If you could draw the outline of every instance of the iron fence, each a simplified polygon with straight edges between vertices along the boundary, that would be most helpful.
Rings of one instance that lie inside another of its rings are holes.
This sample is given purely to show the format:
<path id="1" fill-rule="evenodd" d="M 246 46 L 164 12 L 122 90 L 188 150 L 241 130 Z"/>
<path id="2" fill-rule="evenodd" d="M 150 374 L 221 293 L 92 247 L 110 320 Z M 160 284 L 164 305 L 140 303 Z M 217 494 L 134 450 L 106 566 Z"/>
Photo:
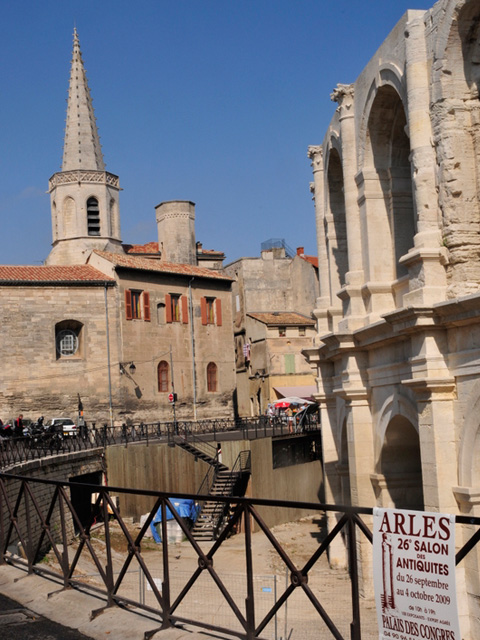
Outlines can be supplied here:
<path id="1" fill-rule="evenodd" d="M 261 417 L 249 419 L 244 418 L 213 420 L 190 422 L 185 421 L 124 424 L 117 426 L 99 425 L 94 422 L 81 428 L 76 435 L 55 437 L 46 432 L 44 436 L 0 437 L 0 469 L 5 469 L 23 462 L 73 452 L 114 445 L 141 442 L 148 443 L 154 440 L 174 444 L 180 440 L 191 442 L 197 447 L 202 446 L 201 442 L 216 441 L 226 437 L 250 440 L 269 436 L 276 437 L 289 434 L 288 425 L 279 418 L 268 419 Z M 319 428 L 315 423 L 304 431 L 313 432 Z M 209 447 L 214 453 L 214 447 Z"/>
<path id="2" fill-rule="evenodd" d="M 373 636 L 363 634 L 361 611 L 363 607 L 359 570 L 359 550 L 372 542 L 370 523 L 371 509 L 233 497 L 199 496 L 230 505 L 229 522 L 217 540 L 205 547 L 194 539 L 186 523 L 177 513 L 173 504 L 175 497 L 197 500 L 197 495 L 177 494 L 93 485 L 81 485 L 87 495 L 95 494 L 97 498 L 87 519 L 78 512 L 72 502 L 69 483 L 35 479 L 0 473 L 0 562 L 23 566 L 28 572 L 60 580 L 64 588 L 83 588 L 106 599 L 106 607 L 128 604 L 155 617 L 161 629 L 184 623 L 247 640 L 271 637 L 271 627 L 284 605 L 302 593 L 313 612 L 317 637 L 357 640 Z M 323 532 L 309 557 L 296 561 L 291 551 L 282 546 L 261 515 L 279 508 L 301 509 L 324 518 L 327 512 L 334 512 L 338 522 L 330 532 Z M 288 585 L 282 586 L 269 607 L 259 607 L 258 592 L 255 582 L 253 536 L 254 529 L 258 531 L 289 576 Z M 348 567 L 342 593 L 350 595 L 338 620 L 329 608 L 329 588 L 324 579 L 314 588 L 318 564 L 323 561 L 329 548 L 340 536 L 348 554 Z M 235 596 L 219 568 L 222 547 L 233 534 L 242 543 L 235 553 L 241 552 L 245 568 L 241 596 Z M 134 532 L 121 514 L 115 497 L 127 494 L 150 496 L 153 506 L 140 528 Z M 172 513 L 192 557 L 191 569 L 180 584 L 173 563 L 179 549 L 169 539 L 167 508 Z M 232 622 L 224 626 L 206 617 L 205 579 L 228 610 Z M 151 552 L 147 535 L 151 522 L 160 509 L 161 517 L 161 549 Z M 128 586 L 132 570 L 142 570 L 149 598 L 136 596 Z M 456 560 L 458 564 L 480 539 L 480 527 L 457 553 Z M 94 565 L 97 581 L 88 580 L 81 568 L 84 561 Z M 455 522 L 479 527 L 480 519 L 458 516 Z M 112 531 L 115 526 L 115 545 L 120 537 L 124 545 L 124 551 L 113 553 Z M 201 605 L 199 616 L 188 603 L 194 592 Z M 104 544 L 99 550 L 93 542 L 100 535 Z M 44 561 L 48 552 L 49 563 Z"/>

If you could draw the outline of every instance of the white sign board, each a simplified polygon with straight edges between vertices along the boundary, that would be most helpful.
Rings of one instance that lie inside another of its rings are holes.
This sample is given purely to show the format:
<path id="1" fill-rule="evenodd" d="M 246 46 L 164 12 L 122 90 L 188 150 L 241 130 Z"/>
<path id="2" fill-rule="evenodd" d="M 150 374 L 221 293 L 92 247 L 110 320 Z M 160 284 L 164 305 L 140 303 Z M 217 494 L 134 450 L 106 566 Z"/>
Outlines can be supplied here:
<path id="1" fill-rule="evenodd" d="M 375 594 L 380 640 L 461 640 L 457 607 L 455 575 L 455 517 L 451 515 L 403 510 L 374 508 L 373 546 L 373 565 Z"/>

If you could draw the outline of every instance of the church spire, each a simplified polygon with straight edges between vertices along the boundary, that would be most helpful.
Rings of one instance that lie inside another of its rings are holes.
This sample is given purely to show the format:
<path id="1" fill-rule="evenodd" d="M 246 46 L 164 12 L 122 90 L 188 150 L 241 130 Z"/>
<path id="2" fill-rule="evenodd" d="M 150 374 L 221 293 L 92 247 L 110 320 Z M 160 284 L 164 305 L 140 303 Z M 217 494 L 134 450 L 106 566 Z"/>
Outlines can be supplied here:
<path id="1" fill-rule="evenodd" d="M 65 265 L 70 264 L 84 264 L 93 250 L 99 250 L 123 253 L 120 232 L 119 197 L 119 177 L 106 171 L 103 159 L 90 93 L 82 60 L 78 36 L 75 28 L 69 86 L 63 160 L 61 171 L 54 174 L 49 181 L 49 190 L 51 201 L 52 233 L 52 249 L 46 261 L 47 264 Z"/>
<path id="2" fill-rule="evenodd" d="M 67 171 L 80 169 L 89 170 L 104 171 L 105 167 L 91 97 L 81 53 L 79 40 L 76 27 L 74 31 L 73 50 L 69 84 L 66 125 L 65 133 L 62 171 Z"/>

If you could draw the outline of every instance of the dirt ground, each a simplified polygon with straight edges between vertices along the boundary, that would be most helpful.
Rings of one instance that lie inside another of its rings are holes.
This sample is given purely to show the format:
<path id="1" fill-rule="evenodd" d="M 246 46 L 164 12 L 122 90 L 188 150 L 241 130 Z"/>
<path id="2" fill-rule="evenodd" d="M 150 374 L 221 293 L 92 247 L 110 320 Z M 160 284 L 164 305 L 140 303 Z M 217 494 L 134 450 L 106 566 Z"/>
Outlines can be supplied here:
<path id="1" fill-rule="evenodd" d="M 252 565 L 256 619 L 257 626 L 290 584 L 290 573 L 285 563 L 262 531 L 252 533 Z M 350 578 L 347 571 L 331 571 L 325 553 L 308 572 L 308 587 L 312 597 L 317 599 L 329 618 L 344 638 L 349 638 L 352 613 Z M 260 637 L 270 640 L 314 640 L 334 637 L 301 587 L 295 589 L 273 619 L 266 626 Z M 239 623 L 211 574 L 205 569 L 175 611 L 178 616 L 228 628 L 240 628 Z M 247 582 L 246 577 L 245 535 L 241 533 L 226 539 L 213 557 L 213 567 L 215 574 L 228 591 L 242 615 L 246 615 Z M 324 534 L 323 522 L 317 518 L 306 518 L 274 527 L 271 532 L 295 566 L 301 569 L 317 549 Z M 171 602 L 175 600 L 198 567 L 198 555 L 187 539 L 168 543 Z M 119 594 L 151 606 L 157 606 L 152 587 L 135 558 L 119 589 Z M 141 543 L 141 553 L 152 579 L 159 590 L 163 590 L 163 546 L 154 542 L 150 534 Z M 119 571 L 127 555 L 127 541 L 118 523 L 110 521 L 113 566 Z M 375 608 L 373 598 L 361 598 L 362 639 L 378 637 Z M 99 586 L 99 573 L 88 550 L 84 549 L 74 576 L 86 583 Z M 100 526 L 91 532 L 92 545 L 103 563 L 106 555 L 104 527 Z M 140 532 L 140 525 L 126 519 L 129 531 L 134 538 Z M 53 568 L 57 561 L 51 551 L 45 561 Z M 209 542 L 199 545 L 206 554 L 214 543 Z M 70 550 L 71 558 L 79 544 L 77 540 Z"/>

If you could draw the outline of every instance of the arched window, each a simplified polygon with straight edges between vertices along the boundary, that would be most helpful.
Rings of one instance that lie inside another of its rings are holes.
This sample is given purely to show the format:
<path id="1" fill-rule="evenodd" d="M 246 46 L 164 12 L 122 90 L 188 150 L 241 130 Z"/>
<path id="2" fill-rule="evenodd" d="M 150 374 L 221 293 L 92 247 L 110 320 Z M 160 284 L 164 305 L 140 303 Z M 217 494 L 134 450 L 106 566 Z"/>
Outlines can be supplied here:
<path id="1" fill-rule="evenodd" d="M 158 383 L 158 392 L 168 392 L 169 388 L 169 364 L 165 361 L 161 361 L 158 365 L 157 371 Z"/>
<path id="2" fill-rule="evenodd" d="M 217 392 L 217 367 L 215 363 L 210 362 L 207 367 L 207 392 Z"/>
<path id="3" fill-rule="evenodd" d="M 95 197 L 90 197 L 87 201 L 87 218 L 88 236 L 100 236 L 100 213 L 98 201 Z"/>
<path id="4" fill-rule="evenodd" d="M 82 330 L 83 326 L 80 322 L 73 320 L 66 320 L 56 324 L 55 329 L 55 338 L 56 354 L 57 360 L 60 359 L 73 356 L 80 357 L 81 355 Z"/>

